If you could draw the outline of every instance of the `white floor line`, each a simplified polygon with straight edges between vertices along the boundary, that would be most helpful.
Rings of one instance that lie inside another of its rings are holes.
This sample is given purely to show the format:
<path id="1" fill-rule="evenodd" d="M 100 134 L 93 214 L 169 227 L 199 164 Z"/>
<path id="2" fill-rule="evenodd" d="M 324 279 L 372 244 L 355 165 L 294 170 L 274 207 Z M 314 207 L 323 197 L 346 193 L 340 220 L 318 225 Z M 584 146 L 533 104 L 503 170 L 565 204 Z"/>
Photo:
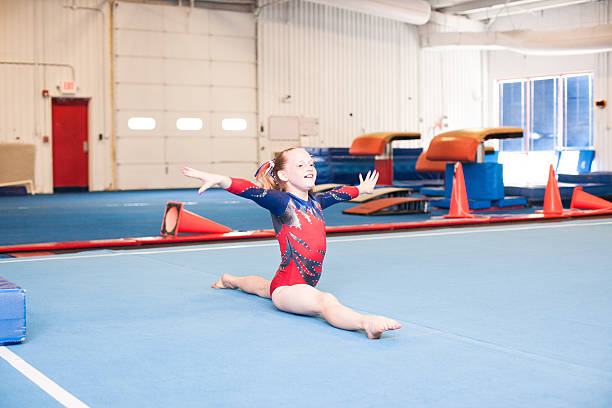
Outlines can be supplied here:
<path id="1" fill-rule="evenodd" d="M 88 408 L 90 407 L 81 401 L 55 383 L 35 368 L 5 347 L 0 345 L 0 356 L 35 384 L 52 397 L 65 407 L 70 408 Z"/>
<path id="2" fill-rule="evenodd" d="M 541 224 L 526 226 L 516 226 L 495 228 L 479 227 L 471 229 L 448 230 L 429 232 L 400 233 L 396 232 L 386 234 L 370 235 L 358 237 L 332 238 L 327 240 L 328 244 L 334 243 L 377 240 L 392 239 L 415 238 L 438 236 L 472 234 L 477 233 L 500 232 L 532 230 L 598 226 L 603 225 L 612 225 L 612 221 L 601 221 L 603 222 L 579 223 Z M 271 242 L 244 244 L 238 244 L 218 246 L 209 246 L 199 247 L 156 250 L 128 250 L 120 252 L 97 254 L 66 256 L 52 256 L 40 258 L 21 258 L 4 260 L 0 260 L 0 264 L 24 262 L 41 262 L 110 257 L 136 255 L 140 256 L 145 255 L 170 253 L 198 252 L 231 249 L 236 249 L 278 246 L 277 242 L 273 241 Z"/>

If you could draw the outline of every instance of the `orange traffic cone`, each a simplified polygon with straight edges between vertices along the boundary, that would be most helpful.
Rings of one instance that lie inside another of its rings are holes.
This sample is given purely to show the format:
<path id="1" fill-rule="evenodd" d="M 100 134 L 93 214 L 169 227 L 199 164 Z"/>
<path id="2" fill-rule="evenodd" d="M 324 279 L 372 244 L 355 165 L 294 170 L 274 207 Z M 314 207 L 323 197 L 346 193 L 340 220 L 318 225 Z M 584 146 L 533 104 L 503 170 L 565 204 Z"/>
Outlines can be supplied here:
<path id="1" fill-rule="evenodd" d="M 212 221 L 183 209 L 183 203 L 177 202 L 167 202 L 166 208 L 162 222 L 161 235 L 168 235 L 177 236 L 179 232 L 208 233 L 226 233 L 231 231 L 230 228 Z"/>
<path id="2" fill-rule="evenodd" d="M 546 215 L 559 215 L 563 214 L 563 207 L 557 182 L 552 164 L 551 163 L 549 171 L 549 177 L 546 188 L 544 198 L 543 209 L 535 212 L 540 213 Z"/>
<path id="3" fill-rule="evenodd" d="M 475 218 L 477 215 L 470 214 L 466 188 L 463 172 L 462 164 L 459 162 L 455 167 L 455 171 L 450 202 L 450 209 L 448 214 L 443 216 L 445 218 Z"/>
<path id="4" fill-rule="evenodd" d="M 570 208 L 573 209 L 589 209 L 593 210 L 604 209 L 612 209 L 612 202 L 603 199 L 585 192 L 584 192 L 582 187 L 574 187 Z"/>

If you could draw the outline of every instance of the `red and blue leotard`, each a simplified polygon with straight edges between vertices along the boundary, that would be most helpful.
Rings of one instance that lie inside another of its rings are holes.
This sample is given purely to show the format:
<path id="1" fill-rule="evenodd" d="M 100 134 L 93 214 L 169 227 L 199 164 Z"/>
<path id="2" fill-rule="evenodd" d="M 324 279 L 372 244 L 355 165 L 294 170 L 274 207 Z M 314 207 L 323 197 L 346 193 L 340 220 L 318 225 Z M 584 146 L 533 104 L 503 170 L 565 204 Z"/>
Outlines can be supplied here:
<path id="1" fill-rule="evenodd" d="M 353 186 L 346 186 L 326 192 L 310 194 L 307 202 L 289 193 L 280 191 L 263 189 L 246 180 L 232 178 L 232 183 L 227 190 L 232 193 L 251 200 L 270 211 L 275 233 L 280 246 L 281 256 L 281 263 L 271 284 L 270 296 L 277 287 L 299 284 L 307 284 L 314 287 L 319 281 L 326 249 L 326 233 L 322 210 L 334 204 L 354 198 L 360 194 L 358 188 Z"/>

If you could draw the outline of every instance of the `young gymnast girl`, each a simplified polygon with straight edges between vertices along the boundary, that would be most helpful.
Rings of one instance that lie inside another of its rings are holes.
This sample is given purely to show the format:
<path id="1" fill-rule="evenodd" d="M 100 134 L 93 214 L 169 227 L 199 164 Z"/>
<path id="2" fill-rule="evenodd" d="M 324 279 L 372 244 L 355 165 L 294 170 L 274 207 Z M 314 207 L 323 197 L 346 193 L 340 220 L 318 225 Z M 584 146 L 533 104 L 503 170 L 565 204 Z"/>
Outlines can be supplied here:
<path id="1" fill-rule="evenodd" d="M 341 304 L 332 294 L 323 292 L 315 288 L 320 278 L 326 247 L 326 236 L 322 210 L 331 205 L 357 197 L 361 193 L 371 193 L 378 179 L 378 172 L 369 172 L 364 179 L 361 173 L 359 186 L 348 186 L 322 193 L 311 193 L 317 175 L 313 160 L 307 151 L 301 148 L 290 148 L 276 155 L 274 159 L 263 164 L 254 176 L 263 183 L 263 188 L 244 180 L 200 171 L 187 167 L 182 170 L 184 175 L 202 180 L 203 184 L 199 190 L 199 194 L 211 187 L 218 186 L 234 194 L 250 199 L 270 211 L 276 236 L 280 244 L 281 263 L 272 282 L 258 276 L 237 277 L 225 273 L 212 287 L 223 289 L 237 289 L 266 298 L 271 298 L 273 303 L 279 310 L 300 315 L 319 316 L 335 327 L 347 330 L 364 330 L 370 339 L 380 338 L 383 332 L 400 328 L 401 324 L 394 320 L 380 316 L 361 314 Z"/>

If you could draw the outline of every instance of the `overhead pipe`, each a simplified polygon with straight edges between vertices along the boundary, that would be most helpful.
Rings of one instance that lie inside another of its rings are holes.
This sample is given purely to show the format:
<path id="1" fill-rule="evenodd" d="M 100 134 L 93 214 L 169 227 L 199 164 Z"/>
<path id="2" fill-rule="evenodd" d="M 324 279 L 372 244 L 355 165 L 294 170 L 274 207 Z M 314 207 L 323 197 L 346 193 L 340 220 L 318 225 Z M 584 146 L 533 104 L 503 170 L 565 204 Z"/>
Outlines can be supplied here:
<path id="1" fill-rule="evenodd" d="M 423 0 L 307 0 L 312 2 L 363 13 L 367 14 L 399 21 L 415 25 L 422 25 L 428 22 L 431 14 L 431 7 L 429 3 Z"/>
<path id="2" fill-rule="evenodd" d="M 612 51 L 612 24 L 602 24 L 596 26 L 562 30 L 548 30 L 544 31 L 524 30 L 519 30 L 492 32 L 449 32 L 427 33 L 420 35 L 421 48 L 450 48 L 465 47 L 481 49 L 498 50 L 506 49 L 524 54 L 541 55 L 568 55 L 598 53 Z"/>

